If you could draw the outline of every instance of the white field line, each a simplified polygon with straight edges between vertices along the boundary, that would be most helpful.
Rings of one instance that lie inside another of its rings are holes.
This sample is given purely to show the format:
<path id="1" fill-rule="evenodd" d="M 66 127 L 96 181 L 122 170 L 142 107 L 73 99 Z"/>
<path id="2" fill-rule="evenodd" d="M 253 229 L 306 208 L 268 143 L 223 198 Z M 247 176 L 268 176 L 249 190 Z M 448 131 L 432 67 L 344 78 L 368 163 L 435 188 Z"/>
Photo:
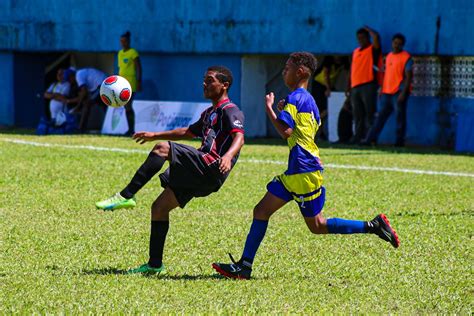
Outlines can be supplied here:
<path id="1" fill-rule="evenodd" d="M 359 170 L 380 171 L 420 174 L 431 175 L 441 175 L 457 177 L 474 177 L 473 173 L 452 172 L 446 171 L 436 171 L 428 170 L 410 169 L 391 167 L 364 166 L 358 165 L 332 164 L 330 163 L 323 165 L 327 168 Z M 119 152 L 124 153 L 140 153 L 144 154 L 150 152 L 147 150 L 106 147 L 100 147 L 89 145 L 69 145 L 29 141 L 18 139 L 0 138 L 1 141 L 18 144 L 42 147 L 52 147 L 72 149 L 83 149 L 97 151 Z M 288 162 L 273 160 L 245 159 L 239 159 L 239 162 L 262 164 L 269 164 L 286 165 Z"/>

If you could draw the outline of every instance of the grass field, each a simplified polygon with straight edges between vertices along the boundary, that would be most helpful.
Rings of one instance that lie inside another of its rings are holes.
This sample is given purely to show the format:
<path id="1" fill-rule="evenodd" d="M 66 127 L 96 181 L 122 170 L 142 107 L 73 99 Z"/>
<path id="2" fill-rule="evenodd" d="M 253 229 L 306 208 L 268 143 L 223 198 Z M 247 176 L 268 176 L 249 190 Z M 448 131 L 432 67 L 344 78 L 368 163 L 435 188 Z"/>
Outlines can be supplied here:
<path id="1" fill-rule="evenodd" d="M 153 277 L 122 275 L 122 270 L 142 264 L 147 259 L 150 205 L 161 190 L 157 176 L 137 195 L 137 209 L 104 213 L 95 209 L 94 202 L 115 193 L 124 186 L 144 159 L 151 145 L 138 146 L 127 138 L 91 136 L 40 137 L 10 133 L 0 135 L 1 258 L 0 263 L 0 314 L 37 312 L 96 313 L 124 312 L 131 313 L 273 312 L 400 313 L 451 313 L 472 314 L 474 291 L 473 263 L 474 157 L 424 150 L 415 150 L 322 148 L 321 155 L 324 163 L 336 166 L 324 172 L 327 197 L 324 213 L 329 217 L 370 219 L 380 212 L 385 212 L 400 235 L 401 247 L 396 250 L 376 237 L 368 235 L 336 236 L 316 236 L 309 233 L 295 203 L 287 205 L 272 218 L 254 265 L 254 279 L 250 281 L 233 281 L 218 277 L 211 268 L 212 261 L 228 261 L 227 252 L 239 258 L 250 225 L 253 206 L 265 192 L 265 184 L 275 175 L 284 171 L 285 166 L 274 162 L 285 162 L 288 148 L 280 141 L 250 141 L 244 148 L 239 162 L 227 182 L 217 194 L 192 201 L 186 208 L 173 211 L 165 252 L 165 262 L 169 272 L 166 276 Z M 386 167 L 467 173 L 472 176 L 409 173 L 377 170 L 340 169 L 339 165 Z M 58 145 L 52 148 L 7 142 L 6 138 Z M 101 151 L 82 145 L 111 148 L 138 149 L 144 152 Z"/>

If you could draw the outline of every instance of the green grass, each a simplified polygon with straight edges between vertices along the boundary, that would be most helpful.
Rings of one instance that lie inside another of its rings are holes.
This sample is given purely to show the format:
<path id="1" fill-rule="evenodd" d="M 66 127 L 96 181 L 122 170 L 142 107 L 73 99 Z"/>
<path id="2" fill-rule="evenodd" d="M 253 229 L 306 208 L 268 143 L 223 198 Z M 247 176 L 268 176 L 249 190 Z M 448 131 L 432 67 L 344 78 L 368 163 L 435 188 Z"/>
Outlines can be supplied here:
<path id="1" fill-rule="evenodd" d="M 121 275 L 122 270 L 139 265 L 147 260 L 150 205 L 161 191 L 158 179 L 153 179 L 138 195 L 137 209 L 105 213 L 94 209 L 94 202 L 113 194 L 124 186 L 146 156 L 140 153 L 124 153 L 23 145 L 3 142 L 6 137 L 47 143 L 140 149 L 147 150 L 151 145 L 140 146 L 125 138 L 92 136 L 40 137 L 12 133 L 0 135 L 0 223 L 1 227 L 0 292 L 0 313 L 88 312 L 99 313 L 121 312 L 132 313 L 278 312 L 395 313 L 473 313 L 473 282 L 474 178 L 328 168 L 324 173 L 327 198 L 324 212 L 327 217 L 370 219 L 380 212 L 385 212 L 399 233 L 402 247 L 396 250 L 373 235 L 331 236 L 313 236 L 306 227 L 295 204 L 290 203 L 273 216 L 254 265 L 254 280 L 241 282 L 219 278 L 210 267 L 213 261 L 228 261 L 227 251 L 239 257 L 251 222 L 253 205 L 264 195 L 266 183 L 285 169 L 282 165 L 246 162 L 242 160 L 255 159 L 285 161 L 288 149 L 279 141 L 254 141 L 246 145 L 238 164 L 221 190 L 217 194 L 191 201 L 186 208 L 173 211 L 165 252 L 165 262 L 169 272 L 168 276 L 152 277 Z M 324 163 L 393 167 L 474 173 L 474 157 L 425 150 L 355 149 L 341 147 L 321 149 Z"/>

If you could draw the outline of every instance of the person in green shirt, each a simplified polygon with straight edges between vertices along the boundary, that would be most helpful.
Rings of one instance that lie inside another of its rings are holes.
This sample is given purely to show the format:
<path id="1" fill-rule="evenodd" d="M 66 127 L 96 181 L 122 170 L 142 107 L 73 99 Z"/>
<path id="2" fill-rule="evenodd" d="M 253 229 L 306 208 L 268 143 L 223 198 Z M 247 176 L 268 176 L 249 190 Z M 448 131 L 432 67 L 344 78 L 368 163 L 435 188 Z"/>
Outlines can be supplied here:
<path id="1" fill-rule="evenodd" d="M 135 49 L 130 47 L 130 42 L 131 34 L 128 30 L 126 33 L 122 34 L 120 38 L 120 42 L 122 49 L 118 53 L 118 61 L 119 75 L 127 79 L 131 85 L 132 91 L 132 96 L 129 102 L 125 106 L 127 119 L 129 127 L 128 134 L 132 135 L 134 131 L 135 116 L 133 110 L 132 105 L 134 98 L 136 92 L 141 91 L 141 85 L 142 69 L 141 64 L 138 53 Z"/>

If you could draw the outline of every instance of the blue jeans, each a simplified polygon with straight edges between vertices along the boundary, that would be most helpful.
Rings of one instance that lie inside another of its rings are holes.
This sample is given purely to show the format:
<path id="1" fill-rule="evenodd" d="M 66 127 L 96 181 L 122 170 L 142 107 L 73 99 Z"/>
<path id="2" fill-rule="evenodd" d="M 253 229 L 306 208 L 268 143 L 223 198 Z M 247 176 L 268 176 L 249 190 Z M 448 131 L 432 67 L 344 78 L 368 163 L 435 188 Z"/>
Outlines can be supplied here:
<path id="1" fill-rule="evenodd" d="M 396 112 L 396 145 L 404 145 L 405 136 L 406 130 L 406 109 L 407 107 L 408 95 L 403 102 L 398 102 L 398 97 L 400 92 L 397 93 L 392 95 L 388 94 L 382 94 L 380 100 L 381 109 L 378 112 L 374 124 L 368 133 L 366 140 L 368 142 L 376 142 L 378 137 L 384 126 L 386 122 L 392 113 L 395 108 Z"/>

